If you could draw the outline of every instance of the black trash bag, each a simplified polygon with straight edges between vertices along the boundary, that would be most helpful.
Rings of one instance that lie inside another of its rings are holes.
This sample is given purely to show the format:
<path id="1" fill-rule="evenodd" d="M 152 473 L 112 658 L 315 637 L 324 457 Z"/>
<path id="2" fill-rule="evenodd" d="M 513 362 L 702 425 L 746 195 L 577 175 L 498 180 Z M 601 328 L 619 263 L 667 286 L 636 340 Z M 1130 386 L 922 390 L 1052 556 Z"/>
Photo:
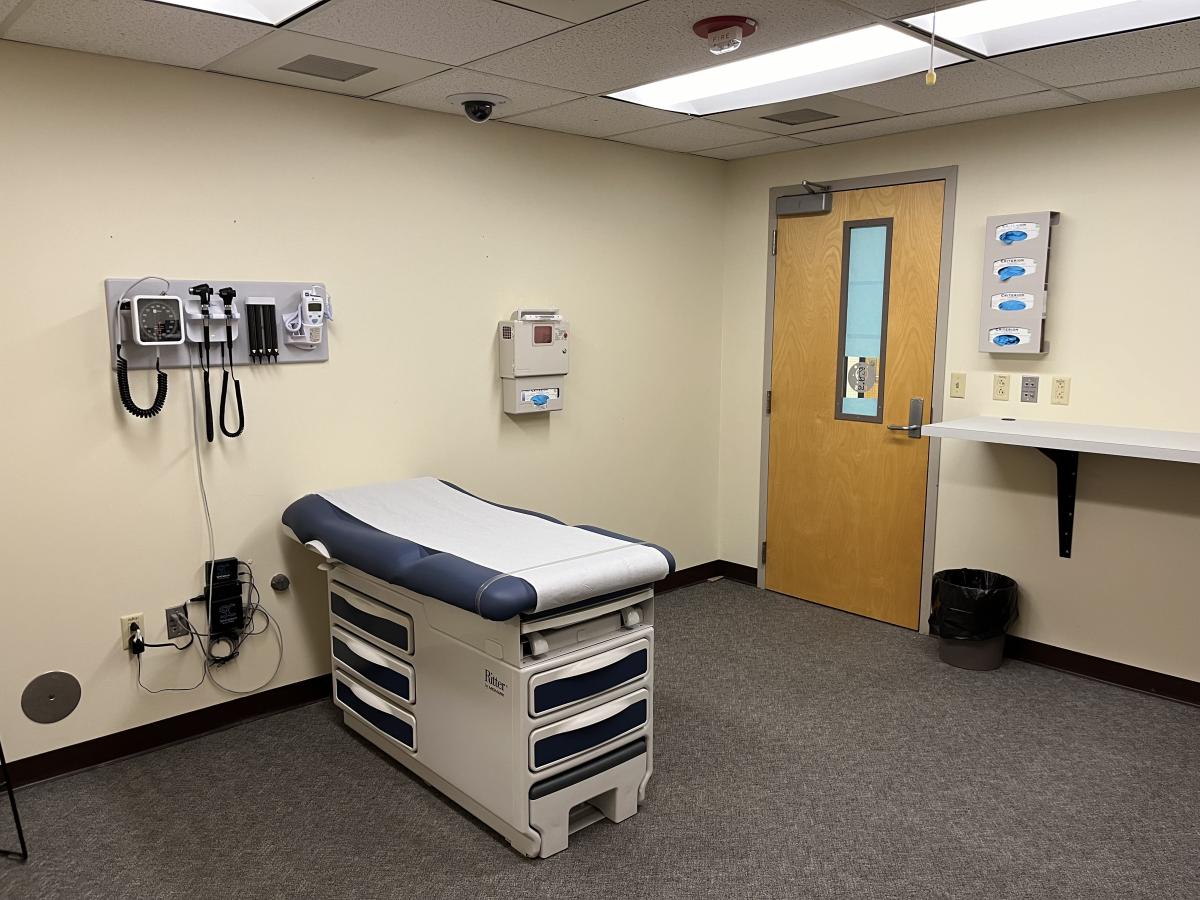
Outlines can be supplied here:
<path id="1" fill-rule="evenodd" d="M 932 606 L 929 621 L 931 633 L 949 639 L 983 640 L 997 637 L 1005 633 L 1018 616 L 1018 590 L 1016 581 L 1002 574 L 966 568 L 946 570 L 935 573 L 932 584 Z"/>

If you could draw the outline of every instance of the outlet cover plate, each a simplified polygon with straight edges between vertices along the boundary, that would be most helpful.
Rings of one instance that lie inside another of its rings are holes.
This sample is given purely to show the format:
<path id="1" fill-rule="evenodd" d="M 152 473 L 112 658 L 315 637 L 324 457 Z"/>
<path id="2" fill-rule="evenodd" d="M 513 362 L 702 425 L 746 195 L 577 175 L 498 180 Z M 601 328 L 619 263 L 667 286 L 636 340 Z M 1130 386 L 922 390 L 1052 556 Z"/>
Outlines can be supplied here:
<path id="1" fill-rule="evenodd" d="M 128 650 L 129 646 L 130 632 L 130 628 L 131 624 L 136 623 L 141 631 L 145 634 L 145 628 L 144 613 L 138 613 L 134 614 L 128 614 L 120 617 L 121 648 Z"/>
<path id="2" fill-rule="evenodd" d="M 170 607 L 165 610 L 166 626 L 167 639 L 172 640 L 178 638 L 187 637 L 190 633 L 187 626 L 182 624 L 178 624 L 176 620 L 176 615 L 182 616 L 183 620 L 189 620 L 188 613 L 188 609 L 186 603 L 175 607 Z"/>
<path id="3" fill-rule="evenodd" d="M 1038 376 L 1027 375 L 1022 377 L 1021 382 L 1021 392 L 1020 401 L 1026 403 L 1038 403 L 1039 380 Z"/>
<path id="4" fill-rule="evenodd" d="M 995 374 L 993 377 L 993 400 L 1002 401 L 1008 401 L 1010 398 L 1010 376 L 1006 374 Z"/>
<path id="5" fill-rule="evenodd" d="M 1070 404 L 1070 392 L 1071 380 L 1069 376 L 1055 376 L 1052 380 L 1051 404 L 1065 406 Z"/>

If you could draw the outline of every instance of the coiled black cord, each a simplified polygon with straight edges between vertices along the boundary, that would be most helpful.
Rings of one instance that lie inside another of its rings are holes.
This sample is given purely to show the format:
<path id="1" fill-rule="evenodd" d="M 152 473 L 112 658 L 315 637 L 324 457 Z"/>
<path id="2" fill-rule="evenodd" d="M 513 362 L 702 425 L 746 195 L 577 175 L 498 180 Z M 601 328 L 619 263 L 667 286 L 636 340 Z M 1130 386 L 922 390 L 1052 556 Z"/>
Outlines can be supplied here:
<path id="1" fill-rule="evenodd" d="M 163 410 L 167 398 L 168 384 L 168 375 L 161 370 L 159 362 L 156 358 L 157 382 L 157 389 L 155 397 L 151 406 L 147 408 L 140 407 L 133 398 L 129 381 L 128 363 L 118 346 L 117 355 L 117 381 L 120 398 L 123 405 L 127 412 L 138 418 L 150 418 L 156 416 Z"/>
<path id="2" fill-rule="evenodd" d="M 237 430 L 230 430 L 226 425 L 226 413 L 229 381 L 233 373 L 229 370 L 224 370 L 223 374 L 220 401 L 220 427 L 223 435 L 230 438 L 237 438 L 243 433 L 245 425 L 245 418 L 239 380 L 234 375 L 232 378 L 235 391 L 237 422 Z"/>

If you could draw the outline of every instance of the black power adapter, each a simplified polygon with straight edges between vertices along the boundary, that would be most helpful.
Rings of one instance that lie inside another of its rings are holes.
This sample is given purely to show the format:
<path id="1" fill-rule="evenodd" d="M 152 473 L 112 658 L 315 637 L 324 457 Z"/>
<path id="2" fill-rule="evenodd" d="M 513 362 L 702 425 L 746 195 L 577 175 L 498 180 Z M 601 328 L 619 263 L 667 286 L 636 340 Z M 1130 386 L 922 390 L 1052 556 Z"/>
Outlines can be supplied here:
<path id="1" fill-rule="evenodd" d="M 243 586 L 239 578 L 239 560 L 235 558 L 224 558 L 205 562 L 205 586 L 203 598 L 208 604 L 209 633 L 211 637 L 238 638 L 245 627 L 245 615 L 243 597 Z"/>

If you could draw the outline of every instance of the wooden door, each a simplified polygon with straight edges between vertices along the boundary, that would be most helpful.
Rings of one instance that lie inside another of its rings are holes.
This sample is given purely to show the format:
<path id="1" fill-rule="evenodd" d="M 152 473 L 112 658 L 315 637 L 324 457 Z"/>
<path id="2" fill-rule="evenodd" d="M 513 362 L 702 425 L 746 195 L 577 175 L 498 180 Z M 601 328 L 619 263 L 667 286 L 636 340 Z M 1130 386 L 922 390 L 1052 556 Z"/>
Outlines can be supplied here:
<path id="1" fill-rule="evenodd" d="M 886 427 L 908 424 L 912 398 L 924 400 L 923 422 L 930 422 L 941 251 L 944 181 L 833 193 L 831 213 L 778 219 L 772 365 L 765 583 L 769 589 L 909 628 L 918 627 L 927 483 L 928 441 Z"/>

